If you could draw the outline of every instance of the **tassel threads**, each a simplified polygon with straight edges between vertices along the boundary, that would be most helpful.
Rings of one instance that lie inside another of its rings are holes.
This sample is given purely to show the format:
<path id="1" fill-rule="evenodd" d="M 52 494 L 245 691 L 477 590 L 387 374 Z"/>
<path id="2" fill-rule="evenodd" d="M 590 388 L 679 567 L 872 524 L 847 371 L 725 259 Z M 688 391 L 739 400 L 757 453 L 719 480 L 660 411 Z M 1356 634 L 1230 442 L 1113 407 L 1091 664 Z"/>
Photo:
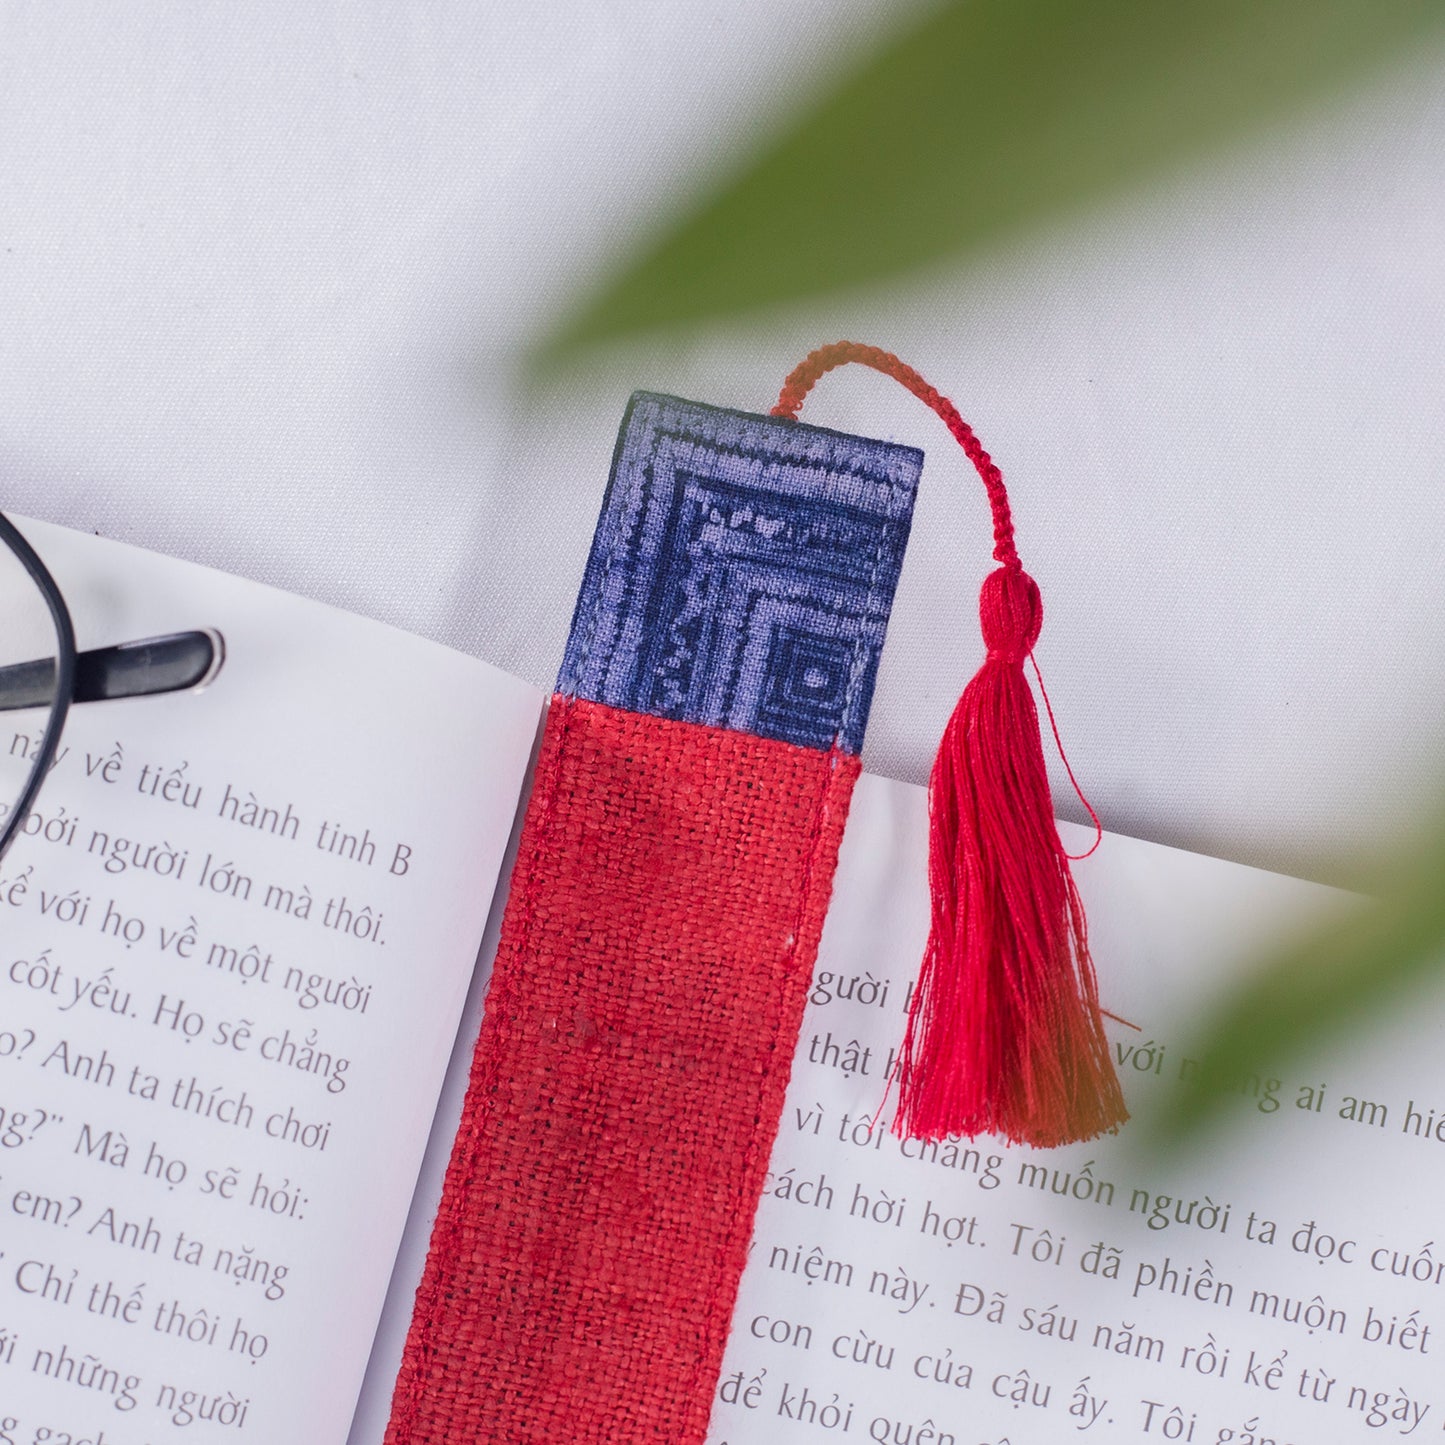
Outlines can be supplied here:
<path id="1" fill-rule="evenodd" d="M 896 1070 L 901 1094 L 895 1129 L 925 1140 L 987 1132 L 1040 1148 L 1063 1145 L 1117 1129 L 1128 1117 L 1105 1035 L 1083 909 L 1054 822 L 1037 710 L 1023 669 L 1041 630 L 1042 606 L 1038 588 L 1019 563 L 1003 476 L 950 401 L 898 358 L 880 349 L 842 341 L 812 352 L 788 377 L 772 414 L 796 418 L 807 392 L 822 374 L 852 360 L 897 379 L 942 418 L 981 475 L 991 504 L 997 568 L 982 584 L 979 613 L 988 656 L 961 696 L 942 739 L 929 784 L 932 927 Z"/>
<path id="2" fill-rule="evenodd" d="M 998 568 L 984 580 L 979 609 L 988 658 L 966 688 L 945 730 L 930 780 L 930 877 L 933 920 L 920 979 L 913 997 L 898 1071 L 900 1095 L 897 1128 L 908 1135 L 930 1139 L 987 1132 L 1039 1147 L 1052 1147 L 1114 1130 L 1128 1117 L 1105 1037 L 1082 907 L 1054 821 L 1036 706 L 1023 668 L 1043 621 L 1041 599 L 1034 581 L 1018 565 Z"/>

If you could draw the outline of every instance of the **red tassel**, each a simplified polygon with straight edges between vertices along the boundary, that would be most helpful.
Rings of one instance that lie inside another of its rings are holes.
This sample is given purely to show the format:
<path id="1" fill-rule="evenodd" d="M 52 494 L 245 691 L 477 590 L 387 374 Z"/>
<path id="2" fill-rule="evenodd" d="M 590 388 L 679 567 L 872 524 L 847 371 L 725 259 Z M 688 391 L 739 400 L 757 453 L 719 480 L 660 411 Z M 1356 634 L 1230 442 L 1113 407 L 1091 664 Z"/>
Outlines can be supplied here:
<path id="1" fill-rule="evenodd" d="M 979 607 L 988 656 L 960 699 L 945 731 L 930 781 L 930 870 L 932 925 L 920 979 L 912 1000 L 899 1069 L 899 1128 L 911 1136 L 931 1139 L 986 1132 L 1044 1148 L 1089 1138 L 1118 1127 L 1128 1117 L 1103 1028 L 1082 906 L 1055 826 L 1036 707 L 1022 666 L 1039 634 L 1043 611 L 1037 587 L 1016 563 L 993 571 L 983 585 Z"/>
<path id="2" fill-rule="evenodd" d="M 931 932 L 896 1071 L 901 1093 L 895 1128 L 912 1137 L 931 1139 L 988 1132 L 1041 1148 L 1062 1145 L 1116 1129 L 1128 1118 L 1103 1026 L 1083 909 L 1055 826 L 1036 706 L 1024 670 L 1043 621 L 1039 590 L 1018 561 L 1003 478 L 954 407 L 910 368 L 886 352 L 845 342 L 814 352 L 789 376 L 773 414 L 795 416 L 812 382 L 832 367 L 855 360 L 895 377 L 941 415 L 981 473 L 993 509 L 996 560 L 1003 564 L 985 579 L 979 602 L 987 659 L 965 690 L 944 733 L 930 781 Z"/>

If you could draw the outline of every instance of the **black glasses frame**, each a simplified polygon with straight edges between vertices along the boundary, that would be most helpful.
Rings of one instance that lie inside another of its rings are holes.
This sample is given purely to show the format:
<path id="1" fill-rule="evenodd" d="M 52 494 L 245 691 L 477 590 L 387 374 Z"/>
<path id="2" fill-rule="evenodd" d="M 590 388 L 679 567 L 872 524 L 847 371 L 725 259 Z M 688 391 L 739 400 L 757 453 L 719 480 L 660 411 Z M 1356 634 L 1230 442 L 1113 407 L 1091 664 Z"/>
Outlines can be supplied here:
<path id="1" fill-rule="evenodd" d="M 53 693 L 50 716 L 30 774 L 20 795 L 0 830 L 0 858 L 4 855 L 27 818 L 45 778 L 54 762 L 71 701 L 74 695 L 77 658 L 74 630 L 68 607 L 53 577 L 25 538 L 4 515 L 0 512 L 0 538 L 13 552 L 43 595 L 56 631 L 57 653 L 53 665 Z"/>
<path id="2" fill-rule="evenodd" d="M 224 661 L 225 642 L 218 630 L 206 628 L 77 653 L 72 618 L 57 583 L 24 536 L 4 514 L 0 512 L 0 543 L 7 545 L 43 595 L 57 634 L 56 656 L 0 667 L 0 712 L 22 708 L 48 707 L 50 715 L 23 791 L 0 827 L 0 859 L 4 856 L 27 819 L 58 752 L 62 732 L 72 704 L 158 694 L 202 687 L 213 679 Z"/>

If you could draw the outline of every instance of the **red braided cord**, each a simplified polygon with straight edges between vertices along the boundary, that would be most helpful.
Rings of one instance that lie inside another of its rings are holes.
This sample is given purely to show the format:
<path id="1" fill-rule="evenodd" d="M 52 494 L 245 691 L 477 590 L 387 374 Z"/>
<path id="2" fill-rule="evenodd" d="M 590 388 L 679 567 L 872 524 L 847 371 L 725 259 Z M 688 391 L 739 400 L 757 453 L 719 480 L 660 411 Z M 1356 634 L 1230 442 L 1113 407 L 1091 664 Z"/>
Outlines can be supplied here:
<path id="1" fill-rule="evenodd" d="M 842 340 L 813 350 L 787 377 L 771 415 L 796 421 L 807 392 L 824 373 L 852 361 L 866 365 L 900 382 L 942 419 L 980 474 L 985 486 L 993 518 L 994 559 L 1005 566 L 1014 569 L 1022 567 L 1014 543 L 1011 513 L 1002 474 L 951 401 L 936 390 L 920 374 L 896 356 L 876 347 Z"/>

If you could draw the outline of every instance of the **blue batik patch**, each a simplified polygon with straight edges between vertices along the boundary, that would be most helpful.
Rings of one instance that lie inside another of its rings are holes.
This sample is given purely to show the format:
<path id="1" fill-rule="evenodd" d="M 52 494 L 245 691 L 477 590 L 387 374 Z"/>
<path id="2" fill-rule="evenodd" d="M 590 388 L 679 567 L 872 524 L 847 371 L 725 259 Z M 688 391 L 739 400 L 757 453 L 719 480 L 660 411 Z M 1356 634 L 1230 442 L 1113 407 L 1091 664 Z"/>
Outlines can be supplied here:
<path id="1" fill-rule="evenodd" d="M 774 418 L 712 408 L 666 396 L 636 393 L 625 416 L 559 679 L 557 691 L 653 716 L 725 727 L 816 748 L 860 751 L 878 663 L 906 544 L 923 456 L 918 450 Z"/>

